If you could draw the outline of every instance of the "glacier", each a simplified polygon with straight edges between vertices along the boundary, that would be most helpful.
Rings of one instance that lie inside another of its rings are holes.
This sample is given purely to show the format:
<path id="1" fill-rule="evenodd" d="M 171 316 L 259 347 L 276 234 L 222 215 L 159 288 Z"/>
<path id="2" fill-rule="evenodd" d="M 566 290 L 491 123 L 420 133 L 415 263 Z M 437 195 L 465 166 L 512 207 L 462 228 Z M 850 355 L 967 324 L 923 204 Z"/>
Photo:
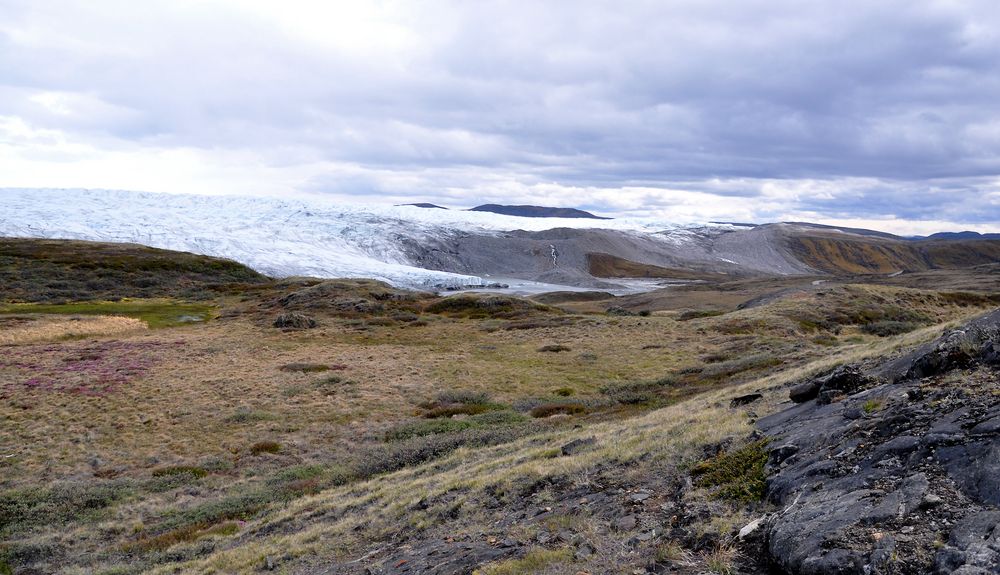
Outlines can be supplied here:
<path id="1" fill-rule="evenodd" d="M 486 285 L 497 280 L 412 266 L 401 248 L 402 240 L 418 241 L 451 233 L 497 234 L 512 230 L 541 231 L 556 228 L 600 228 L 655 235 L 666 242 L 683 242 L 687 233 L 684 226 L 652 218 L 597 220 L 569 218 L 529 218 L 459 210 L 426 209 L 413 206 L 348 205 L 325 198 L 285 199 L 269 197 L 176 194 L 90 189 L 0 188 L 0 237 L 54 238 L 133 243 L 232 259 L 272 277 L 295 276 L 373 278 L 406 288 L 435 289 Z"/>

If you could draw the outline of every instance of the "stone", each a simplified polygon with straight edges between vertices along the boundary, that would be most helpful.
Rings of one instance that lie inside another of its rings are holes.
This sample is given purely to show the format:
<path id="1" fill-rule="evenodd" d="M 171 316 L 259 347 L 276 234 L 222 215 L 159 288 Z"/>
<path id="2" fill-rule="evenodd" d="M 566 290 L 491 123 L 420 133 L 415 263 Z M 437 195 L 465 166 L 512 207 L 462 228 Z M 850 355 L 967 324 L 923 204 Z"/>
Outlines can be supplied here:
<path id="1" fill-rule="evenodd" d="M 596 443 L 596 437 L 589 437 L 585 438 L 576 439 L 566 444 L 561 447 L 561 454 L 564 456 L 569 456 L 574 455 L 583 451 Z"/>
<path id="2" fill-rule="evenodd" d="M 768 516 L 764 516 L 753 521 L 749 523 L 745 526 L 741 528 L 738 534 L 738 539 L 743 540 L 755 532 L 760 529 L 761 525 L 767 520 Z"/>
<path id="3" fill-rule="evenodd" d="M 578 560 L 583 560 L 588 558 L 592 556 L 596 551 L 596 550 L 591 544 L 587 543 L 583 543 L 577 547 L 574 553 L 574 557 Z"/>
<path id="4" fill-rule="evenodd" d="M 790 390 L 789 397 L 794 403 L 800 403 L 815 399 L 818 395 L 821 387 L 819 382 L 813 380 L 797 385 Z"/>
<path id="5" fill-rule="evenodd" d="M 791 444 L 785 444 L 774 448 L 769 453 L 769 463 L 776 465 L 780 464 L 796 454 L 799 450 L 798 446 Z"/>
<path id="6" fill-rule="evenodd" d="M 617 530 L 625 532 L 635 529 L 638 523 L 638 519 L 636 515 L 630 514 L 616 520 L 614 525 Z"/>
<path id="7" fill-rule="evenodd" d="M 764 395 L 757 393 L 752 393 L 750 394 L 742 395 L 733 398 L 730 403 L 730 408 L 735 408 L 751 404 L 761 399 Z"/>
<path id="8" fill-rule="evenodd" d="M 921 502 L 920 507 L 926 509 L 936 507 L 944 502 L 943 498 L 935 494 L 931 493 L 924 496 Z"/>

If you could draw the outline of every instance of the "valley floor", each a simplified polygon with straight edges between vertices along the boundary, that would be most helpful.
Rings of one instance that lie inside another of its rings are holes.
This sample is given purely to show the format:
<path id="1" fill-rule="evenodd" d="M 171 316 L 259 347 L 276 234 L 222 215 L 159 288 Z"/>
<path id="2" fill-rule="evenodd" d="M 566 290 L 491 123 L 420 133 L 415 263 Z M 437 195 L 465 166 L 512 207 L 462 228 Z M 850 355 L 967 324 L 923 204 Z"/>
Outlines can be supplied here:
<path id="1" fill-rule="evenodd" d="M 825 284 L 798 289 L 747 308 L 662 306 L 630 311 L 596 303 L 567 304 L 564 310 L 503 296 L 415 297 L 369 283 L 302 280 L 240 289 L 196 305 L 165 298 L 152 330 L 148 307 L 131 311 L 127 300 L 104 316 L 98 309 L 2 307 L 0 317 L 0 573 L 244 573 L 262 569 L 290 573 L 516 573 L 757 572 L 756 558 L 743 551 L 734 533 L 764 511 L 762 446 L 756 443 L 752 423 L 787 401 L 787 385 L 837 365 L 885 356 L 940 335 L 943 328 L 993 307 L 990 298 L 888 286 Z M 279 317 L 319 324 L 311 329 L 275 328 Z M 732 398 L 750 393 L 763 396 L 749 405 L 731 405 Z M 721 292 L 705 301 L 729 302 Z"/>

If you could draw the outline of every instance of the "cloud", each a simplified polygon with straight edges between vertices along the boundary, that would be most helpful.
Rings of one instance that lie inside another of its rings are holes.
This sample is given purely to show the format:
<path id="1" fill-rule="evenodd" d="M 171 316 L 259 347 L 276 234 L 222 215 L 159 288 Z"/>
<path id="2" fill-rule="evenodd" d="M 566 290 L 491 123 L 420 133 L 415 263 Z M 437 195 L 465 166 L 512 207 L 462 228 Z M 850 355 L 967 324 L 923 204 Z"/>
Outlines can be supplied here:
<path id="1" fill-rule="evenodd" d="M 623 215 L 662 210 L 679 218 L 766 220 L 805 214 L 815 218 L 998 225 L 996 194 L 1000 163 L 1000 17 L 991 2 L 828 2 L 792 0 L 636 2 L 408 2 L 206 1 L 93 2 L 0 0 L 0 163 L 0 185 L 110 187 L 165 191 L 283 195 L 320 192 L 354 201 L 432 201 L 468 206 L 487 201 L 574 205 Z"/>

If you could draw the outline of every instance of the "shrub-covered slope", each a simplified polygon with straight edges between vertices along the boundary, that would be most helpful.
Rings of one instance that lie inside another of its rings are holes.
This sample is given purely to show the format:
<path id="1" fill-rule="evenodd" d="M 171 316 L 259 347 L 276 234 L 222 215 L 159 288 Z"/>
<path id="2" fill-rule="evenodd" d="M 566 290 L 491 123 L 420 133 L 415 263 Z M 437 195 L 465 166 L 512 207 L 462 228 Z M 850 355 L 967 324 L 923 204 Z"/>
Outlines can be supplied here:
<path id="1" fill-rule="evenodd" d="M 158 249 L 132 244 L 106 243 L 63 240 L 0 238 L 0 301 L 15 302 L 51 302 L 109 300 L 125 298 L 177 297 L 200 300 L 217 294 L 217 289 L 228 285 L 266 282 L 267 278 L 245 266 L 234 261 L 182 252 Z"/>

